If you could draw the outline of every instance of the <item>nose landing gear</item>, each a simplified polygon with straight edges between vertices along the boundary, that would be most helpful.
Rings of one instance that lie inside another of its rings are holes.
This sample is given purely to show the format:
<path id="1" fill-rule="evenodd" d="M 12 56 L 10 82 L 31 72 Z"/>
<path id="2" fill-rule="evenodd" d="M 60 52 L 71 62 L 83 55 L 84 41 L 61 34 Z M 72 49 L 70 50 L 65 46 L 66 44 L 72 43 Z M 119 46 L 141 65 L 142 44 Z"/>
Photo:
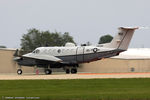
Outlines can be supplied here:
<path id="1" fill-rule="evenodd" d="M 20 69 L 18 69 L 17 72 L 18 75 L 21 75 L 22 74 L 22 70 Z"/>

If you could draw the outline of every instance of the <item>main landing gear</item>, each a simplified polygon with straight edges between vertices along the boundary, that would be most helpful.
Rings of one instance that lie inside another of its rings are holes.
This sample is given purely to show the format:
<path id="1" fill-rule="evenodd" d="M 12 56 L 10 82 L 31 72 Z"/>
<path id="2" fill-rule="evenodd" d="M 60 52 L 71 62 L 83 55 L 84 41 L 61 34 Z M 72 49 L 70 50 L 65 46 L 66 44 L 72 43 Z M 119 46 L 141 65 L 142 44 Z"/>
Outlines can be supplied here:
<path id="1" fill-rule="evenodd" d="M 66 74 L 71 74 L 69 73 L 73 74 L 76 74 L 77 72 L 77 68 L 70 68 L 72 69 L 68 68 L 64 71 L 66 71 Z"/>

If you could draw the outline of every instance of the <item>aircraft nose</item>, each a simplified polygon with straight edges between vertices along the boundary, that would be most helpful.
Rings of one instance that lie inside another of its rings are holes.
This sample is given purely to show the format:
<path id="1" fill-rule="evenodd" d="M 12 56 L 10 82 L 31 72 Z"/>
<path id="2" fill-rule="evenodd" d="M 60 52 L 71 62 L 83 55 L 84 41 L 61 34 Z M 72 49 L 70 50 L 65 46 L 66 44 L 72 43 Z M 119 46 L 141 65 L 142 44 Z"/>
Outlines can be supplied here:
<path id="1" fill-rule="evenodd" d="M 22 56 L 24 57 L 28 57 L 32 56 L 32 53 L 28 53 L 24 55 Z"/>

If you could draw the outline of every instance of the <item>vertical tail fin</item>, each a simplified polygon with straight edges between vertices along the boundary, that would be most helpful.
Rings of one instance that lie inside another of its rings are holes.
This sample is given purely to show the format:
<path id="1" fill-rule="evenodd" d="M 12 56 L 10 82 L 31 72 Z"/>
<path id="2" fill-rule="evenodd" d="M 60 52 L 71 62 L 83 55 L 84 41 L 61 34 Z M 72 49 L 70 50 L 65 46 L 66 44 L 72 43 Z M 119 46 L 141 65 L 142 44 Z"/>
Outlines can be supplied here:
<path id="1" fill-rule="evenodd" d="M 137 27 L 133 28 L 127 27 L 128 28 L 122 27 L 120 27 L 119 30 L 118 34 L 117 34 L 111 42 L 106 45 L 106 47 L 119 49 L 126 50 L 127 50 L 130 42 L 135 30 L 139 28 Z"/>

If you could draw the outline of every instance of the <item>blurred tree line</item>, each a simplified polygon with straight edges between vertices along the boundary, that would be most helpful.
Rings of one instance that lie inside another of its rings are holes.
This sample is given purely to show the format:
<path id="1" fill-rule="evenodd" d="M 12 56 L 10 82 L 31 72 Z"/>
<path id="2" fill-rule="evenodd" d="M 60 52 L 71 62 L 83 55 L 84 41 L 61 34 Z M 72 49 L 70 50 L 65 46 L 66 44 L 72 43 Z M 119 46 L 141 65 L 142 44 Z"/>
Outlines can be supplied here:
<path id="1" fill-rule="evenodd" d="M 98 43 L 100 44 L 107 43 L 111 42 L 113 38 L 111 35 L 108 34 L 106 35 L 101 36 Z"/>
<path id="2" fill-rule="evenodd" d="M 70 42 L 75 43 L 72 36 L 70 36 L 68 32 L 66 32 L 63 34 L 59 32 L 54 32 L 44 31 L 40 31 L 34 28 L 33 29 L 29 29 L 27 33 L 28 34 L 23 34 L 21 41 L 21 49 L 25 50 L 23 51 L 27 51 L 29 52 L 34 50 L 35 48 L 39 47 L 54 46 L 63 46 L 68 42 Z"/>
<path id="3" fill-rule="evenodd" d="M 112 41 L 113 37 L 111 35 L 107 34 L 108 35 L 104 35 L 99 38 L 98 44 L 108 43 Z M 89 42 L 89 41 L 84 44 L 81 44 L 81 46 L 85 46 L 83 45 L 89 46 L 93 44 Z"/>
<path id="4" fill-rule="evenodd" d="M 8 48 L 6 46 L 0 45 L 0 48 Z"/>
<path id="5" fill-rule="evenodd" d="M 29 29 L 27 33 L 25 34 L 23 34 L 21 41 L 21 48 L 24 52 L 25 53 L 33 51 L 35 48 L 39 47 L 54 46 L 64 46 L 67 42 L 71 42 L 76 44 L 72 36 L 70 36 L 68 32 L 63 33 L 63 34 L 60 32 L 56 32 L 42 31 L 37 30 L 39 29 L 32 28 L 34 29 Z M 110 35 L 103 35 L 105 36 L 101 36 L 99 39 L 99 43 L 98 41 L 99 44 L 111 42 L 110 41 L 114 38 Z M 89 45 L 88 46 L 92 44 L 88 41 L 85 45 Z"/>
<path id="6" fill-rule="evenodd" d="M 29 29 L 27 33 L 25 34 L 23 34 L 21 41 L 21 49 L 26 52 L 30 52 L 34 50 L 35 48 L 39 47 L 54 46 L 63 46 L 68 42 L 74 43 L 76 44 L 72 36 L 69 35 L 69 32 L 66 32 L 62 34 L 61 32 L 56 32 L 42 31 L 37 30 L 39 29 L 32 28 L 34 29 Z M 104 35 L 100 37 L 98 43 L 100 44 L 107 43 L 112 42 L 110 41 L 114 38 L 111 35 L 107 34 L 108 35 Z M 82 45 L 86 45 L 88 46 L 92 45 L 89 41 L 84 44 L 80 44 Z M 0 45 L 0 48 L 7 48 L 6 46 Z"/>

